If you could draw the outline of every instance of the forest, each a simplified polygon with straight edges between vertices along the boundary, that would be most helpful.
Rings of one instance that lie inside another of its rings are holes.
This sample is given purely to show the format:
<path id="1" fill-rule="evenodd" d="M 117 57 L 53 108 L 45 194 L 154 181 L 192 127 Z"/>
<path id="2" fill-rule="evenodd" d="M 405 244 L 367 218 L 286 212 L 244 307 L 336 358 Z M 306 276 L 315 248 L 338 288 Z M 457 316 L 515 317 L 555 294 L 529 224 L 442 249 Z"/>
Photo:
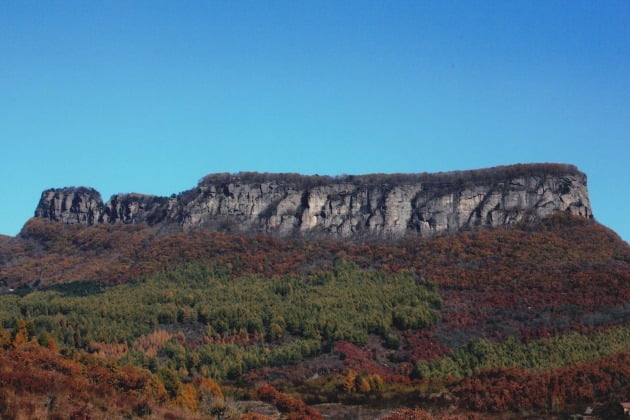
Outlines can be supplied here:
<path id="1" fill-rule="evenodd" d="M 560 214 L 537 223 L 490 230 L 478 230 L 429 239 L 405 238 L 397 241 L 358 243 L 275 239 L 271 237 L 211 232 L 160 232 L 143 225 L 70 226 L 39 219 L 30 220 L 19 237 L 0 240 L 0 417 L 106 418 L 108 414 L 130 418 L 321 418 L 345 407 L 362 407 L 384 418 L 474 418 L 500 414 L 517 417 L 581 414 L 589 406 L 606 419 L 619 415 L 619 402 L 630 399 L 630 247 L 611 231 L 593 221 Z"/>

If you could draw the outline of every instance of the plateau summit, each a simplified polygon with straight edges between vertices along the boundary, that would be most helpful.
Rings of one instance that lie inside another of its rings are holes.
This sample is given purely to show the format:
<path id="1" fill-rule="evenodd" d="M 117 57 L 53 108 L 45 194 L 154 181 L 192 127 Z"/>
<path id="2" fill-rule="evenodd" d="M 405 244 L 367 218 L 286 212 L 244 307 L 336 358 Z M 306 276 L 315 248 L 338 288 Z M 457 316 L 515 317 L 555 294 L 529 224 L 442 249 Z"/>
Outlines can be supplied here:
<path id="1" fill-rule="evenodd" d="M 45 190 L 42 194 L 34 216 L 64 223 L 85 225 L 146 223 L 153 226 L 175 226 L 187 231 L 194 229 L 261 233 L 284 237 L 297 236 L 343 238 L 397 238 L 407 235 L 430 236 L 478 227 L 495 227 L 539 219 L 556 212 L 566 212 L 587 218 L 592 218 L 585 174 L 572 165 L 545 164 L 522 164 L 467 171 L 459 171 L 429 174 L 384 174 L 329 176 L 244 172 L 233 174 L 212 174 L 203 178 L 195 188 L 170 197 L 163 197 L 133 193 L 113 195 L 105 204 L 99 192 L 91 188 L 71 187 Z"/>

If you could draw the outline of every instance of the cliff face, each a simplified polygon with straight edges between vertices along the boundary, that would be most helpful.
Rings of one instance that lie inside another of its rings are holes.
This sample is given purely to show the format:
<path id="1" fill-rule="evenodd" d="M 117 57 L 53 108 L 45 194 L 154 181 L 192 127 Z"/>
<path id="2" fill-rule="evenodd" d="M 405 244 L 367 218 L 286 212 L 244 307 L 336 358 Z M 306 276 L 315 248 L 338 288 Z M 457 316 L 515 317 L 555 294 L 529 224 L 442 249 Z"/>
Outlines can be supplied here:
<path id="1" fill-rule="evenodd" d="M 60 189 L 50 189 L 43 192 L 36 210 L 35 211 L 35 217 L 41 217 L 69 224 L 81 224 L 92 225 L 99 222 L 99 218 L 103 204 L 100 193 L 92 188 L 78 187 L 80 188 L 69 187 Z"/>
<path id="2" fill-rule="evenodd" d="M 586 176 L 573 166 L 552 164 L 534 164 L 500 167 L 482 170 L 432 174 L 410 174 L 331 177 L 303 176 L 292 174 L 267 174 L 245 173 L 235 175 L 219 174 L 206 176 L 196 188 L 170 198 L 133 194 L 116 195 L 104 204 L 98 192 L 88 188 L 51 189 L 43 192 L 34 216 L 63 222 L 90 225 L 106 223 L 138 223 L 179 225 L 186 230 L 198 228 L 258 232 L 283 236 L 293 235 L 335 237 L 373 237 L 394 238 L 409 234 L 426 236 L 480 226 L 495 227 L 543 217 L 554 212 L 563 211 L 588 218 L 592 216 L 586 184 Z"/>

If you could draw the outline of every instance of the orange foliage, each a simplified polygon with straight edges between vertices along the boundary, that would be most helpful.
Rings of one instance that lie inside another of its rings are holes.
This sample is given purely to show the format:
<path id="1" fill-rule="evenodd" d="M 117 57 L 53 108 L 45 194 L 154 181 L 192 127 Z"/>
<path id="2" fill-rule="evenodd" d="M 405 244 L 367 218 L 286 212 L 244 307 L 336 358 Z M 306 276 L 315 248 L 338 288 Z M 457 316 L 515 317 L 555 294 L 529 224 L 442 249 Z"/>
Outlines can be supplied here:
<path id="1" fill-rule="evenodd" d="M 180 389 L 176 399 L 177 404 L 185 408 L 191 409 L 195 410 L 199 408 L 200 393 L 194 385 L 190 384 L 184 384 Z"/>
<path id="2" fill-rule="evenodd" d="M 219 399 L 222 400 L 224 399 L 224 395 L 219 386 L 215 381 L 209 378 L 197 377 L 193 383 L 197 386 L 199 390 L 202 394 L 206 394 Z"/>
<path id="3" fill-rule="evenodd" d="M 117 360 L 121 358 L 129 352 L 129 348 L 127 343 L 108 343 L 90 342 L 88 348 L 95 356 L 105 359 L 113 359 Z"/>
<path id="4" fill-rule="evenodd" d="M 40 339 L 40 344 L 54 352 L 58 352 L 59 351 L 57 343 L 55 339 L 49 334 L 45 332 L 46 333 L 43 333 Z"/>
<path id="5" fill-rule="evenodd" d="M 147 356 L 154 357 L 156 356 L 158 351 L 173 337 L 173 334 L 163 330 L 157 330 L 145 336 L 140 336 L 133 344 L 133 349 L 144 352 Z"/>
<path id="6" fill-rule="evenodd" d="M 13 337 L 12 344 L 14 347 L 18 347 L 28 342 L 30 335 L 27 326 L 26 322 L 24 320 L 18 319 L 15 326 L 13 333 Z"/>

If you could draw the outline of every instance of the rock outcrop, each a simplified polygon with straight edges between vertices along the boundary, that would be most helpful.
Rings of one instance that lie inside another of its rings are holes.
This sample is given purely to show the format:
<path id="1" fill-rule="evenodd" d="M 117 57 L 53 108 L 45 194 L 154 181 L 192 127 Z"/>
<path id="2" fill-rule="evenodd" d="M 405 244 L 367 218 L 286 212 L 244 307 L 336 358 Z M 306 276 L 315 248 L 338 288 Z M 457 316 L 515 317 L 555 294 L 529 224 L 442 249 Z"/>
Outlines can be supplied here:
<path id="1" fill-rule="evenodd" d="M 425 236 L 477 227 L 494 227 L 543 218 L 552 213 L 561 211 L 588 218 L 592 217 L 585 175 L 574 166 L 555 164 L 530 164 L 498 167 L 480 170 L 429 174 L 407 174 L 348 176 L 335 177 L 248 173 L 210 175 L 201 180 L 197 187 L 169 198 L 137 194 L 119 194 L 104 203 L 96 190 L 83 187 L 45 190 L 34 215 L 69 224 L 138 223 L 176 225 L 186 230 L 201 228 L 225 231 L 249 231 L 284 236 L 360 237 L 396 238 L 409 234 Z"/>
<path id="2" fill-rule="evenodd" d="M 39 203 L 35 212 L 35 217 L 41 217 L 69 224 L 81 224 L 92 225 L 100 222 L 99 218 L 103 207 L 103 203 L 100 193 L 92 188 L 80 187 L 68 187 L 60 189 L 50 189 L 43 192 Z"/>

